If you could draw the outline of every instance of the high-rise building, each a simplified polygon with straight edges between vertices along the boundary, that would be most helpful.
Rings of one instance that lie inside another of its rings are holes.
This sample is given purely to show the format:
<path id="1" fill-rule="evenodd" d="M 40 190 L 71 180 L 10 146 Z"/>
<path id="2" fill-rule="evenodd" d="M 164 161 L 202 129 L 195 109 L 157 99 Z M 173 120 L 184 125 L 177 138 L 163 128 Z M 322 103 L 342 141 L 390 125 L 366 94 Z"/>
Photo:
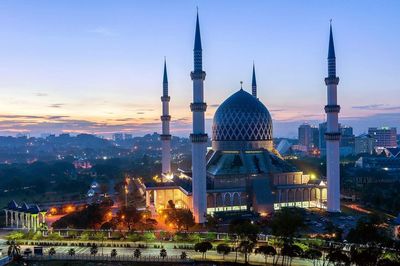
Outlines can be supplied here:
<path id="1" fill-rule="evenodd" d="M 319 128 L 315 126 L 313 126 L 311 127 L 312 135 L 312 141 L 313 147 L 318 148 L 319 148 Z"/>
<path id="2" fill-rule="evenodd" d="M 347 156 L 353 154 L 354 154 L 355 144 L 355 137 L 353 133 L 353 128 L 349 126 L 341 126 L 339 123 L 341 135 L 340 142 L 340 155 L 343 156 Z"/>
<path id="3" fill-rule="evenodd" d="M 319 147 L 321 151 L 322 154 L 322 150 L 325 155 L 326 145 L 325 134 L 327 130 L 327 123 L 325 122 L 319 124 Z"/>
<path id="4" fill-rule="evenodd" d="M 362 135 L 355 137 L 355 154 L 372 154 L 375 148 L 376 141 L 375 140 L 371 135 L 367 134 L 362 134 Z"/>
<path id="5" fill-rule="evenodd" d="M 376 127 L 372 127 L 374 128 L 369 128 L 368 133 L 370 135 L 375 139 L 377 148 L 393 148 L 397 147 L 397 129 L 394 127 L 382 127 L 378 128 Z"/>
<path id="6" fill-rule="evenodd" d="M 318 147 L 319 145 L 319 131 L 317 127 L 309 125 L 310 124 L 302 124 L 304 125 L 300 125 L 298 129 L 298 133 L 299 145 L 304 146 L 308 149 Z"/>
<path id="7" fill-rule="evenodd" d="M 298 136 L 299 144 L 308 148 L 311 147 L 312 143 L 312 130 L 310 125 L 308 124 L 303 124 L 299 126 L 298 131 Z"/>
<path id="8" fill-rule="evenodd" d="M 340 107 L 337 103 L 337 86 L 339 82 L 339 78 L 336 75 L 336 61 L 332 29 L 332 24 L 330 27 L 329 47 L 328 54 L 328 77 L 324 79 L 327 87 L 327 104 L 325 107 L 325 111 L 327 115 L 327 129 L 325 134 L 326 146 L 327 178 L 328 187 L 327 196 L 327 210 L 330 212 L 340 212 L 340 164 L 339 143 L 341 134 L 339 129 L 338 114 L 340 110 Z"/>

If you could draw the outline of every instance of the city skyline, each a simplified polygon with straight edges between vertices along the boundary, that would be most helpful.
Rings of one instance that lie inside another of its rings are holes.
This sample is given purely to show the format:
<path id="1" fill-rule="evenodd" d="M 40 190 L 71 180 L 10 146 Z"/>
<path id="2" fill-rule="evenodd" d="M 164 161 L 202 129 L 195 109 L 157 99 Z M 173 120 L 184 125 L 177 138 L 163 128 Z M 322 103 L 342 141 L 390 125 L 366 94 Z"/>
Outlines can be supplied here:
<path id="1" fill-rule="evenodd" d="M 172 2 L 131 3 L 122 1 L 117 6 L 104 2 L 83 5 L 73 2 L 44 3 L 32 5 L 25 2 L 2 2 L 0 21 L 2 25 L 0 51 L 2 61 L 0 85 L 2 104 L 0 108 L 0 136 L 22 132 L 38 135 L 42 133 L 83 132 L 106 135 L 116 132 L 133 132 L 136 136 L 161 130 L 160 118 L 161 113 L 160 98 L 162 91 L 163 59 L 167 56 L 171 112 L 171 131 L 173 135 L 188 136 L 191 129 L 191 115 L 188 103 L 191 99 L 191 87 L 189 73 L 192 68 L 192 47 L 195 7 L 199 4 L 202 21 L 202 33 L 204 54 L 204 64 L 207 69 L 207 79 L 205 83 L 205 99 L 209 107 L 206 113 L 206 124 L 208 134 L 215 110 L 222 101 L 240 88 L 239 82 L 243 80 L 245 89 L 251 93 L 252 62 L 255 61 L 259 99 L 270 109 L 274 122 L 274 137 L 293 137 L 297 135 L 297 127 L 304 122 L 315 124 L 324 121 L 325 92 L 323 77 L 327 76 L 326 65 L 329 18 L 333 19 L 336 52 L 338 56 L 338 75 L 341 79 L 339 98 L 342 107 L 340 123 L 354 126 L 356 134 L 366 132 L 372 126 L 400 126 L 400 107 L 397 102 L 399 91 L 395 83 L 396 72 L 400 67 L 400 55 L 396 49 L 400 43 L 400 38 L 392 34 L 400 21 L 396 13 L 397 2 L 386 2 L 386 6 L 371 2 L 360 6 L 355 3 L 315 3 L 307 5 L 286 2 L 282 4 L 258 2 L 244 7 L 236 2 L 219 2 L 215 4 L 208 1 Z M 155 10 L 151 8 L 155 3 L 163 8 Z M 369 17 L 373 10 L 376 16 Z"/>

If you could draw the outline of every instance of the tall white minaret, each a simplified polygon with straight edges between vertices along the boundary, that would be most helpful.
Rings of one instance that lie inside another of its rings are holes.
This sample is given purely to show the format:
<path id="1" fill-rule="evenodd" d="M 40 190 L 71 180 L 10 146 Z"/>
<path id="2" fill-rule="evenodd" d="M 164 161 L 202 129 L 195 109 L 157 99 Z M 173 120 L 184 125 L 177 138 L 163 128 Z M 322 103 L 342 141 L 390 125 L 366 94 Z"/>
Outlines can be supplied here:
<path id="1" fill-rule="evenodd" d="M 256 99 L 257 97 L 257 86 L 256 81 L 255 66 L 253 61 L 253 65 L 252 80 L 252 97 L 253 95 Z"/>
<path id="2" fill-rule="evenodd" d="M 337 86 L 339 82 L 339 79 L 336 75 L 336 61 L 332 30 L 332 25 L 330 25 L 329 52 L 328 50 L 328 77 L 324 79 L 327 87 L 327 104 L 325 107 L 325 111 L 327 115 L 327 132 L 325 133 L 326 145 L 327 175 L 327 181 L 328 185 L 327 190 L 327 212 L 340 212 L 340 158 L 339 147 L 340 135 L 338 119 L 338 114 L 340 110 L 340 107 L 337 103 Z"/>
<path id="3" fill-rule="evenodd" d="M 193 132 L 190 136 L 192 144 L 192 196 L 193 212 L 196 223 L 204 223 L 206 219 L 207 204 L 206 197 L 206 146 L 208 137 L 205 131 L 205 113 L 207 106 L 204 100 L 204 92 L 203 85 L 206 74 L 203 70 L 202 65 L 202 49 L 198 14 L 197 13 L 194 52 L 194 69 L 191 73 L 191 78 L 193 81 L 193 101 L 190 106 L 192 113 Z"/>
<path id="4" fill-rule="evenodd" d="M 161 98 L 162 104 L 162 114 L 161 118 L 162 124 L 162 133 L 160 137 L 162 142 L 162 175 L 167 175 L 171 173 L 171 146 L 170 123 L 171 117 L 169 114 L 169 105 L 170 97 L 168 94 L 168 82 L 167 73 L 166 60 L 164 60 L 163 88 L 163 94 Z"/>

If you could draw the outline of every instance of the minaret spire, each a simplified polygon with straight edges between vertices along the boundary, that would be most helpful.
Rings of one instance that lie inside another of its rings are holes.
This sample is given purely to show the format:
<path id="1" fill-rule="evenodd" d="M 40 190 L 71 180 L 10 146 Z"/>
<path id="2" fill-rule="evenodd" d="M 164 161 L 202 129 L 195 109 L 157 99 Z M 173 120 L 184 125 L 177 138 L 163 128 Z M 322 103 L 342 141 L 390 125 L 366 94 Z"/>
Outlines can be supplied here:
<path id="1" fill-rule="evenodd" d="M 257 97 L 257 85 L 256 81 L 255 66 L 254 62 L 253 61 L 253 65 L 252 80 L 252 94 L 256 99 Z"/>
<path id="2" fill-rule="evenodd" d="M 164 65 L 163 82 L 163 96 L 168 96 L 168 82 L 167 71 L 166 58 L 164 58 Z"/>
<path id="3" fill-rule="evenodd" d="M 171 117 L 169 114 L 169 105 L 170 97 L 168 94 L 168 84 L 167 69 L 166 60 L 164 57 L 164 62 L 163 85 L 163 94 L 161 98 L 162 104 L 162 114 L 161 118 L 162 124 L 162 133 L 160 137 L 162 144 L 162 175 L 166 176 L 170 176 L 171 172 L 171 146 L 170 123 Z"/>
<path id="4" fill-rule="evenodd" d="M 196 23 L 195 37 L 194 48 L 194 72 L 201 72 L 202 70 L 202 51 L 201 36 L 200 32 L 199 17 L 198 12 L 197 10 Z"/>
<path id="5" fill-rule="evenodd" d="M 337 103 L 337 86 L 339 82 L 339 79 L 336 75 L 336 61 L 332 29 L 332 24 L 330 24 L 329 48 L 328 51 L 328 77 L 324 79 L 327 87 L 327 104 L 325 107 L 325 111 L 327 115 L 327 132 L 325 133 L 326 145 L 327 175 L 327 210 L 330 212 L 340 212 L 340 158 L 339 147 L 340 135 L 338 117 L 340 111 L 340 107 Z"/>
<path id="6" fill-rule="evenodd" d="M 192 198 L 193 212 L 196 223 L 204 223 L 207 210 L 206 181 L 206 146 L 208 138 L 207 134 L 205 132 L 205 113 L 207 106 L 204 100 L 204 81 L 206 74 L 203 70 L 202 65 L 202 49 L 200 32 L 199 17 L 197 11 L 194 50 L 194 69 L 191 73 L 191 78 L 193 82 L 193 101 L 190 107 L 191 107 L 193 124 L 193 131 L 190 137 L 192 144 Z"/>
<path id="7" fill-rule="evenodd" d="M 334 43 L 332 29 L 332 19 L 330 22 L 330 33 L 329 40 L 328 59 L 328 77 L 336 77 L 336 61 Z"/>

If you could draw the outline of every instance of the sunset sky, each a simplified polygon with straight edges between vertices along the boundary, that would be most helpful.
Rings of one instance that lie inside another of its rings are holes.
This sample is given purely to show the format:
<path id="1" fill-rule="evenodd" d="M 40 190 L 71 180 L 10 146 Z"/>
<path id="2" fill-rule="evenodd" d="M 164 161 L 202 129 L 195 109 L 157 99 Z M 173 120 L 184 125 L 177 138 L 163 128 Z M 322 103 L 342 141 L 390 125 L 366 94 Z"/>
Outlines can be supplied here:
<path id="1" fill-rule="evenodd" d="M 160 130 L 163 59 L 167 58 L 171 102 L 172 134 L 186 136 L 191 130 L 191 115 L 189 107 L 192 96 L 192 86 L 189 74 L 193 66 L 192 58 L 196 5 L 199 9 L 205 70 L 207 74 L 205 82 L 205 97 L 208 107 L 206 115 L 209 129 L 215 110 L 223 100 L 240 88 L 240 81 L 244 81 L 244 88 L 250 91 L 252 61 L 255 61 L 259 96 L 274 118 L 274 136 L 292 137 L 297 135 L 297 126 L 305 121 L 315 125 L 324 120 L 323 107 L 326 103 L 326 90 L 324 82 L 328 44 L 329 20 L 333 18 L 333 25 L 337 62 L 337 73 L 340 78 L 338 99 L 342 109 L 340 116 L 342 124 L 354 126 L 356 133 L 366 132 L 369 126 L 400 126 L 400 1 L 240 1 L 236 0 L 214 1 L 169 1 L 161 0 L 135 1 L 67 0 L 61 1 L 40 0 L 36 1 L 2 0 L 0 6 L 0 135 L 14 135 L 20 131 L 37 135 L 41 133 L 84 132 L 108 135 L 114 132 L 128 132 L 138 136 Z"/>

